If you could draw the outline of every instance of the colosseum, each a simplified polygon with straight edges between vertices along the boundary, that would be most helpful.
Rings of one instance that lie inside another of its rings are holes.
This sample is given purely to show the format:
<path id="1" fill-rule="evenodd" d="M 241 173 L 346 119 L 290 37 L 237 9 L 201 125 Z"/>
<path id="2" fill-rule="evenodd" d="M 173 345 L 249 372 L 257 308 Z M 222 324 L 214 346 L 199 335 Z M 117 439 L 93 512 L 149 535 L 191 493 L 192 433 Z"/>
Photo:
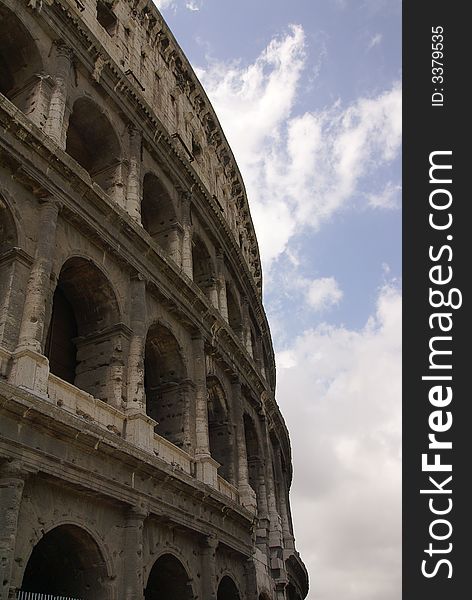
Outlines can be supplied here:
<path id="1" fill-rule="evenodd" d="M 275 399 L 275 363 L 269 328 L 263 307 L 260 257 L 242 178 L 214 111 L 191 66 L 151 0 L 0 0 L 0 599 L 156 600 L 302 600 L 308 593 L 308 574 L 295 546 L 289 499 L 292 471 L 289 435 Z"/>

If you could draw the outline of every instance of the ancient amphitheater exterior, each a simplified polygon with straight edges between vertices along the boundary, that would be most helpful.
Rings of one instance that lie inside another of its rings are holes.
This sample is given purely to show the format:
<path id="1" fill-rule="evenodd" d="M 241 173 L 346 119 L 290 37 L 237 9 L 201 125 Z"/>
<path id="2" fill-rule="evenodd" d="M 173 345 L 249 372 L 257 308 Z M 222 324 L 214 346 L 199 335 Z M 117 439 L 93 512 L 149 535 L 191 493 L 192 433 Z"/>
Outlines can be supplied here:
<path id="1" fill-rule="evenodd" d="M 295 548 L 288 494 L 292 475 L 289 435 L 275 400 L 275 365 L 269 329 L 261 300 L 261 264 L 243 181 L 214 111 L 187 60 L 155 6 L 149 0 L 0 0 L 0 598 L 70 598 L 82 600 L 302 600 L 309 589 L 306 570 Z"/>

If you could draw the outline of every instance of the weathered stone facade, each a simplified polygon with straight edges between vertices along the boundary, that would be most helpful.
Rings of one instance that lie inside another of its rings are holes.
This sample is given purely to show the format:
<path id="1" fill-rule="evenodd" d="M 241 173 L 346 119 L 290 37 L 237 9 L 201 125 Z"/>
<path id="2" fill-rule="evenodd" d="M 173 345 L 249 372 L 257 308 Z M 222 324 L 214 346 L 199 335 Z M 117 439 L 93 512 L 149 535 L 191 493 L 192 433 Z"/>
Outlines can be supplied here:
<path id="1" fill-rule="evenodd" d="M 269 329 L 261 300 L 261 270 L 257 244 L 240 173 L 208 99 L 159 12 L 149 0 L 0 0 L 0 598 L 4 600 L 32 592 L 90 600 L 164 599 L 169 600 L 301 600 L 307 594 L 307 572 L 295 549 L 288 493 L 292 476 L 289 436 L 275 400 L 275 367 Z"/>

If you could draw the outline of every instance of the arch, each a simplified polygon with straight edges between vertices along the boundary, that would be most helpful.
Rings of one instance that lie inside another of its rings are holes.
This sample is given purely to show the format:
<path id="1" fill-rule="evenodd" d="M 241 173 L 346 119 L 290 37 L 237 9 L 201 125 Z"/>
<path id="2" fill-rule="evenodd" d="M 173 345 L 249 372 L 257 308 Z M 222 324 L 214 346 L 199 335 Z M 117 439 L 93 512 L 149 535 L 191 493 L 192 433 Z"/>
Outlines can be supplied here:
<path id="1" fill-rule="evenodd" d="M 80 164 L 90 175 L 92 179 L 108 193 L 112 191 L 117 183 L 118 173 L 118 166 L 121 160 L 121 149 L 118 137 L 108 118 L 93 101 L 82 96 L 75 101 L 69 120 L 66 142 L 66 152 Z"/>
<path id="2" fill-rule="evenodd" d="M 144 596 L 146 600 L 193 600 L 194 596 L 190 578 L 185 568 L 179 559 L 172 554 L 163 554 L 155 561 L 148 578 Z"/>
<path id="3" fill-rule="evenodd" d="M 193 280 L 200 288 L 209 299 L 211 299 L 211 294 L 214 289 L 216 284 L 215 269 L 213 261 L 207 246 L 200 236 L 194 233 L 192 241 L 192 254 L 193 276 Z"/>
<path id="4" fill-rule="evenodd" d="M 219 475 L 228 481 L 234 484 L 234 451 L 232 431 L 228 405 L 226 395 L 220 382 L 215 376 L 207 376 L 208 422 L 210 453 L 213 458 L 221 465 L 218 470 Z"/>
<path id="5" fill-rule="evenodd" d="M 51 317 L 45 345 L 45 355 L 49 358 L 50 372 L 95 396 L 104 400 L 108 400 L 107 379 L 107 368 L 113 362 L 114 338 L 110 329 L 120 321 L 120 313 L 115 293 L 105 274 L 90 260 L 80 257 L 71 257 L 62 266 L 54 294 Z M 101 339 L 96 338 L 100 333 Z"/>
<path id="6" fill-rule="evenodd" d="M 28 115 L 34 108 L 36 98 L 35 94 L 40 80 L 35 75 L 43 72 L 43 62 L 38 48 L 31 34 L 16 14 L 4 6 L 0 6 L 0 92 L 5 96 L 23 112 Z"/>
<path id="7" fill-rule="evenodd" d="M 152 173 L 146 173 L 143 180 L 143 195 L 141 205 L 141 220 L 143 227 L 151 236 L 162 249 L 171 254 L 178 243 L 177 232 L 177 217 L 175 207 L 170 194 L 161 181 Z"/>
<path id="8" fill-rule="evenodd" d="M 63 596 L 85 600 L 108 600 L 109 595 L 106 583 L 109 576 L 108 570 L 100 548 L 92 536 L 84 529 L 76 525 L 64 524 L 54 528 L 44 535 L 35 545 L 27 563 L 23 577 L 22 586 L 23 591 Z"/>
<path id="9" fill-rule="evenodd" d="M 221 580 L 218 587 L 217 596 L 217 600 L 240 600 L 240 595 L 236 586 L 232 578 L 227 575 L 225 575 Z"/>
<path id="10" fill-rule="evenodd" d="M 146 400 L 146 412 L 149 416 L 157 421 L 156 432 L 181 448 L 184 443 L 185 392 L 182 383 L 186 378 L 186 371 L 179 344 L 171 331 L 161 323 L 155 323 L 148 330 L 145 346 L 144 373 L 144 384 Z"/>

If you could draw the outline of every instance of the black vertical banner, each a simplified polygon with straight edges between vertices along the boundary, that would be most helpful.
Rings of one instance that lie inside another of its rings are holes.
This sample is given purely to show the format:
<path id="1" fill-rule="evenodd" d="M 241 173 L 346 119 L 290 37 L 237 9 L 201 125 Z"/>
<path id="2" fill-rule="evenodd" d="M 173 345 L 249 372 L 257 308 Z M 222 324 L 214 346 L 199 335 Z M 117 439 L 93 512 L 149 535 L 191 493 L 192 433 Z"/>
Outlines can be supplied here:
<path id="1" fill-rule="evenodd" d="M 471 103 L 468 97 L 472 82 L 469 45 L 472 36 L 465 3 L 430 0 L 426 2 L 406 1 L 403 6 L 403 125 L 404 129 L 403 162 L 403 264 L 404 268 L 403 381 L 403 600 L 454 600 L 472 596 L 472 397 L 469 380 L 472 375 L 472 308 L 470 280 L 472 276 L 472 196 Z"/>

